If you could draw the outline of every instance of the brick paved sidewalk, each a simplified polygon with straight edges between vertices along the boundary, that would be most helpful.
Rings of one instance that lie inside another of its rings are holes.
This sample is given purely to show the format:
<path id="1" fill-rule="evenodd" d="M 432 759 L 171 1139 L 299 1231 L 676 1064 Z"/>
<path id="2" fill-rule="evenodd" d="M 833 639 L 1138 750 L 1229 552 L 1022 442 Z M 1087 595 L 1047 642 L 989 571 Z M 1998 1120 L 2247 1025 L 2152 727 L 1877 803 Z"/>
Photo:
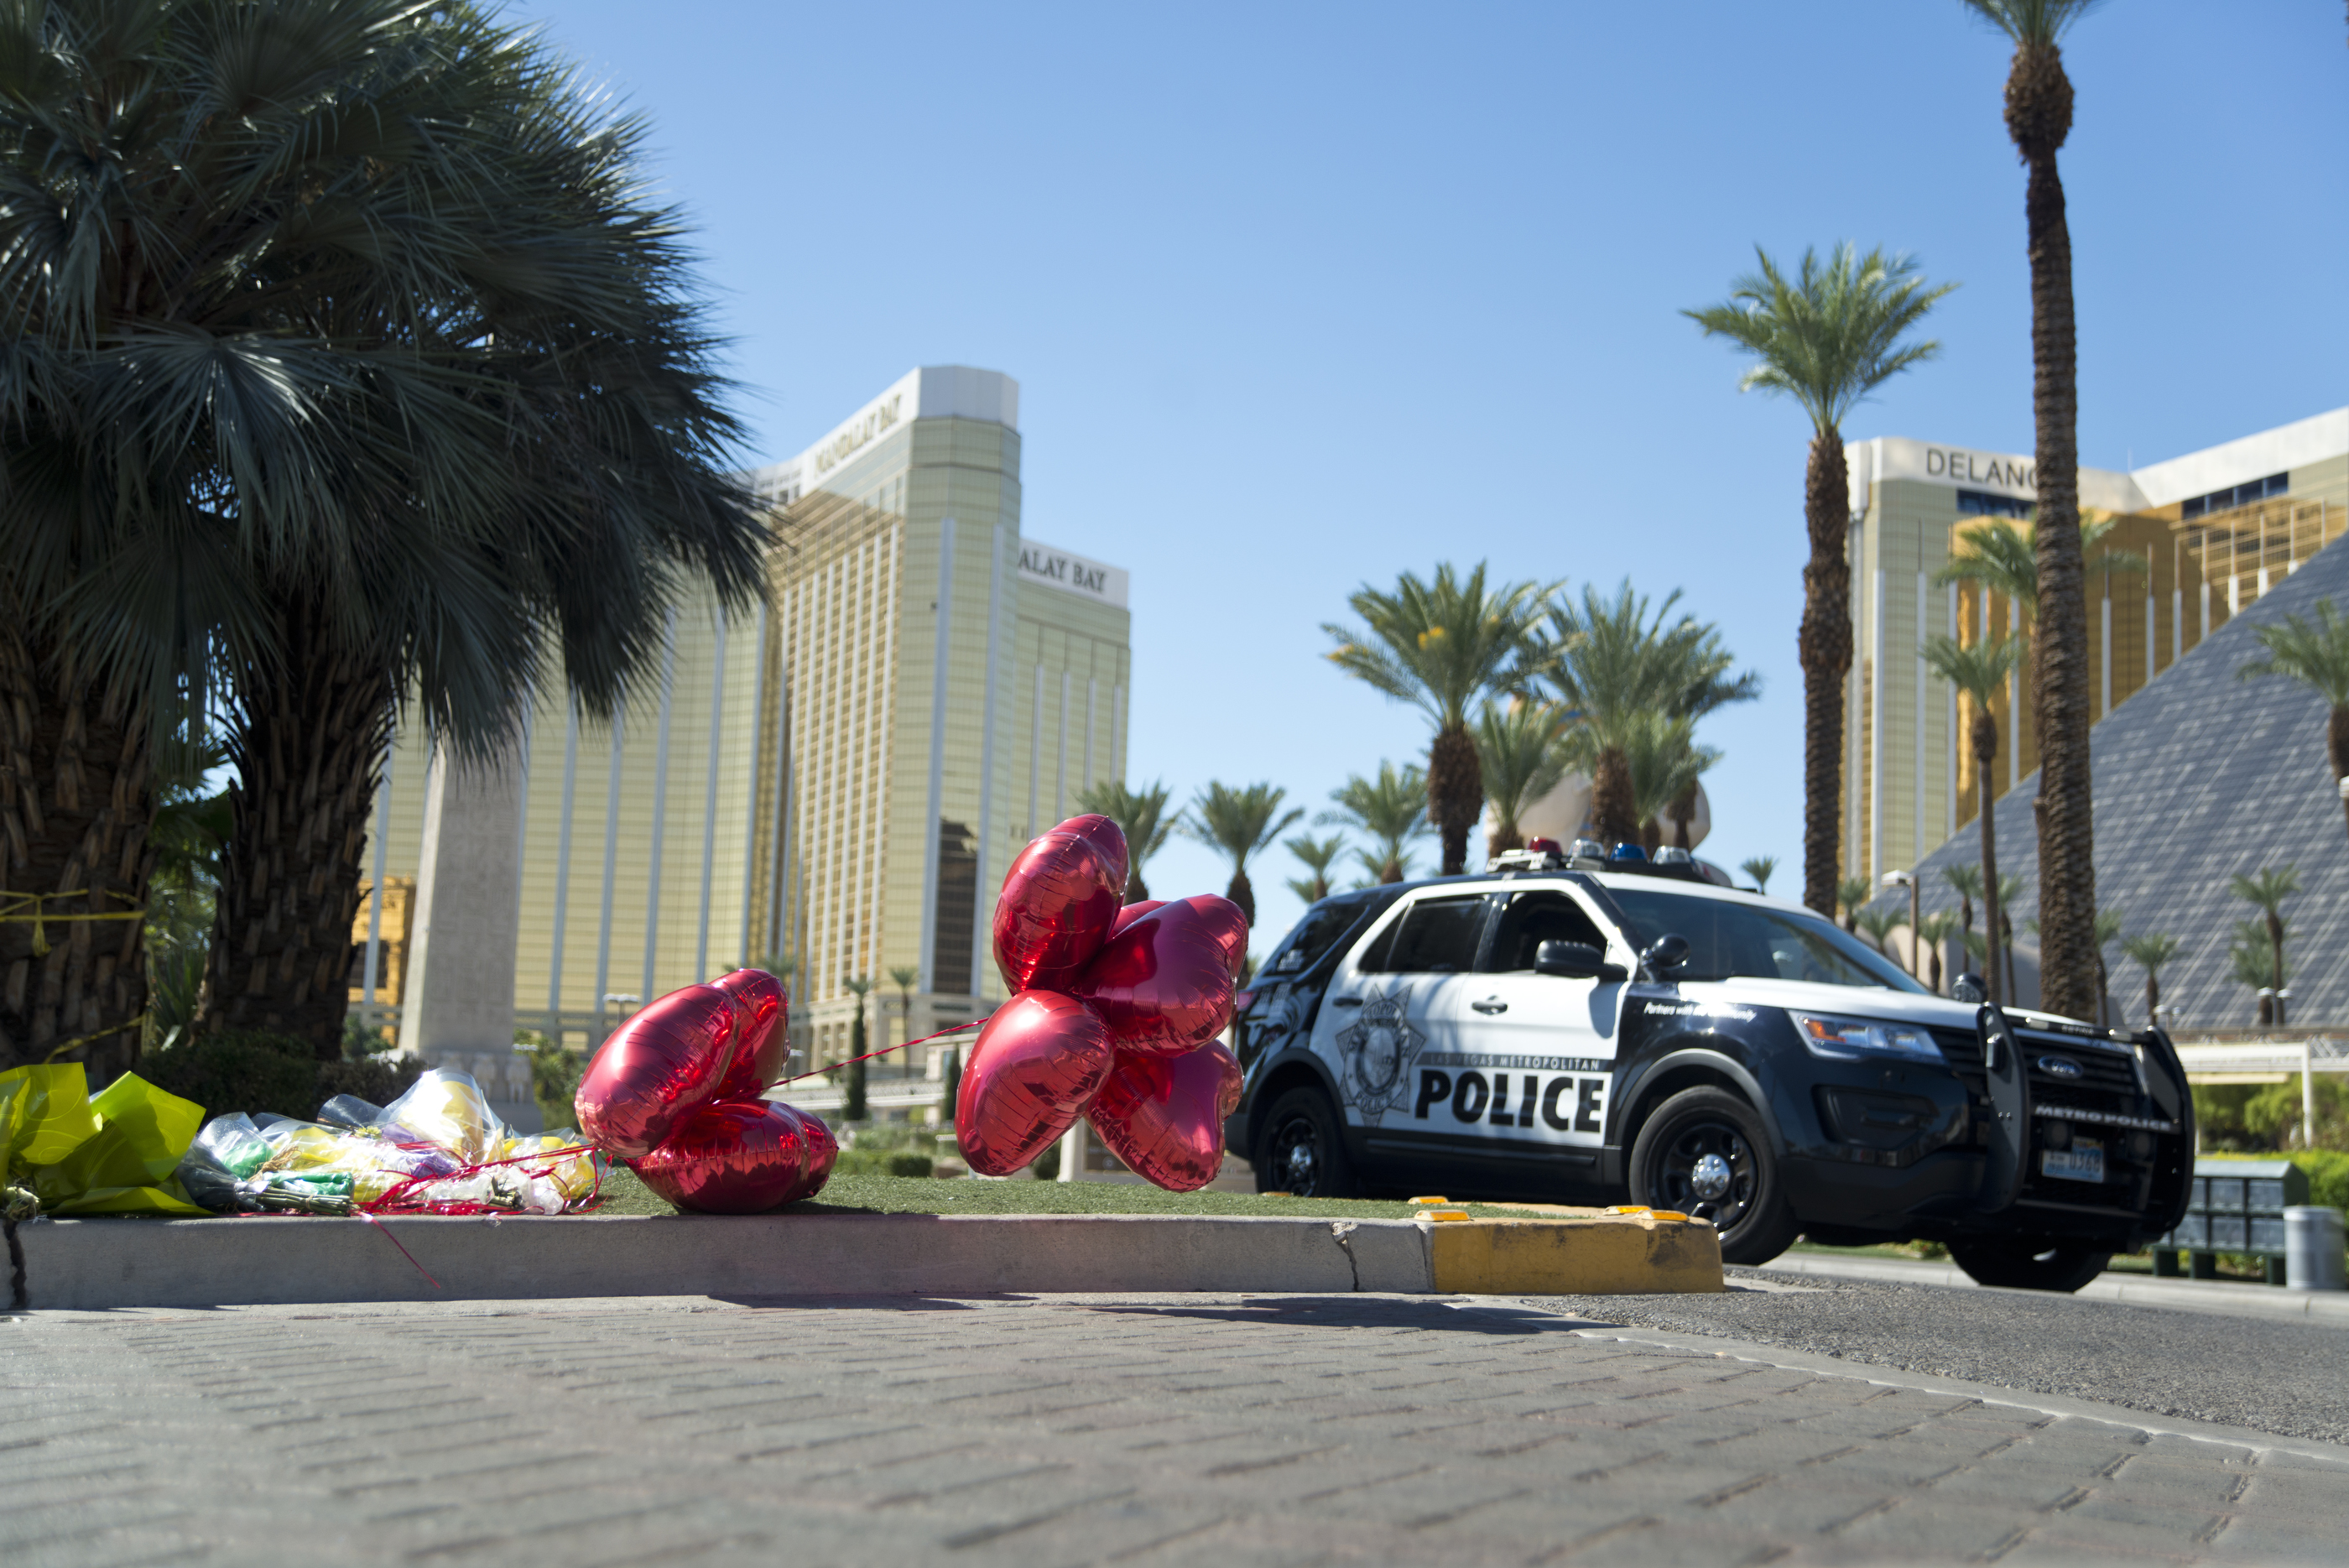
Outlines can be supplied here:
<path id="1" fill-rule="evenodd" d="M 2349 1467 L 2299 1444 L 2263 1449 L 2149 1432 L 2126 1411 L 2095 1421 L 1843 1376 L 1577 1334 L 1572 1320 L 1497 1305 L 1464 1310 L 1432 1298 L 1255 1296 L 854 1302 L 761 1307 L 695 1301 L 55 1314 L 0 1322 L 0 1560 L 13 1568 L 155 1563 L 498 1563 L 580 1568 L 657 1562 L 804 1565 L 1403 1563 L 2340 1562 L 2349 1548 Z"/>

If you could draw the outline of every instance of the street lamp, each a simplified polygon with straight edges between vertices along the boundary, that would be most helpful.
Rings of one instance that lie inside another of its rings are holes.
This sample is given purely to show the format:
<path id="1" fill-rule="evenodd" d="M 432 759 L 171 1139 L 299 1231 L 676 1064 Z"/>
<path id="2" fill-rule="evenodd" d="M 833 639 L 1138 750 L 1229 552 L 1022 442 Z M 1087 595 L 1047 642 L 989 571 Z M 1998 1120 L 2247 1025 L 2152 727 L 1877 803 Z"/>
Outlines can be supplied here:
<path id="1" fill-rule="evenodd" d="M 1909 890 L 1909 921 L 1911 977 L 1921 978 L 1923 971 L 1919 943 L 1920 909 L 1920 888 L 1917 879 L 1909 871 L 1895 870 L 1883 874 L 1882 884 L 1887 888 L 1905 888 Z"/>

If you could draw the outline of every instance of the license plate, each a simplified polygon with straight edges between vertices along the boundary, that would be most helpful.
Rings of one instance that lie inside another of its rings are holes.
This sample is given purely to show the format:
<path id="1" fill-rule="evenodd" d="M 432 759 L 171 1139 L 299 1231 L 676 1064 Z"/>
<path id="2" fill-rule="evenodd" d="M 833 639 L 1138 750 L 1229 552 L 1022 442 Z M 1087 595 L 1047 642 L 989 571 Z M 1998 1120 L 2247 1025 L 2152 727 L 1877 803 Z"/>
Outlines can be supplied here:
<path id="1" fill-rule="evenodd" d="M 2076 1138 L 2071 1149 L 2047 1150 L 2043 1153 L 2043 1173 L 2050 1178 L 2099 1183 L 2105 1181 L 2105 1156 L 2101 1143 Z"/>

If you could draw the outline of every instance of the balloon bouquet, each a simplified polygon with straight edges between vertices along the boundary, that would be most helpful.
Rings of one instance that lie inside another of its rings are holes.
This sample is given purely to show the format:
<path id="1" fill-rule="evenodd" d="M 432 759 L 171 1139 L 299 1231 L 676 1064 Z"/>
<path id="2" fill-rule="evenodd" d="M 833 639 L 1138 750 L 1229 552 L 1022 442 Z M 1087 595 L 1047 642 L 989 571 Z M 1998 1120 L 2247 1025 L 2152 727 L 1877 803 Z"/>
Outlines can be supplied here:
<path id="1" fill-rule="evenodd" d="M 607 1039 L 584 1074 L 574 1105 L 584 1135 L 597 1149 L 628 1165 L 651 1189 L 678 1207 L 716 1213 L 754 1213 L 812 1195 L 825 1185 L 838 1155 L 837 1141 L 821 1118 L 761 1097 L 790 1056 L 784 1026 L 789 1001 L 779 981 L 765 971 L 748 969 L 667 994 L 635 1014 Z"/>
<path id="2" fill-rule="evenodd" d="M 1217 896 L 1121 905 L 1129 857 L 1121 829 L 1108 817 L 1091 814 L 1068 820 L 1028 846 L 1008 873 L 992 922 L 995 957 L 1012 998 L 986 1020 L 960 1080 L 955 1116 L 959 1149 L 975 1173 L 1004 1177 L 1026 1167 L 1083 1116 L 1129 1168 L 1164 1189 L 1191 1191 L 1214 1180 L 1224 1157 L 1223 1120 L 1237 1105 L 1242 1072 L 1217 1037 L 1230 1023 L 1248 928 L 1237 906 Z M 746 970 L 667 994 L 634 1015 L 604 1044 L 584 1075 L 574 1104 L 585 1137 L 676 1206 L 709 1212 L 752 1213 L 814 1195 L 829 1179 L 839 1150 L 830 1129 L 816 1116 L 761 1097 L 790 1056 L 784 1028 L 789 1002 L 778 980 L 762 971 Z"/>
<path id="3" fill-rule="evenodd" d="M 1247 950 L 1247 925 L 1237 904 L 1214 895 L 1120 906 L 1128 869 L 1128 848 L 1117 824 L 1101 815 L 1071 817 L 1029 845 L 1010 867 L 996 909 L 991 933 L 999 969 L 1013 996 L 985 1023 L 960 1082 L 955 1117 L 958 1146 L 974 1172 L 1001 1176 L 1025 1167 L 1083 1116 L 1127 1167 L 1164 1189 L 1192 1191 L 1214 1180 L 1224 1157 L 1223 1120 L 1237 1106 L 1243 1076 L 1236 1058 L 1217 1039 L 1233 1017 L 1237 979 Z"/>

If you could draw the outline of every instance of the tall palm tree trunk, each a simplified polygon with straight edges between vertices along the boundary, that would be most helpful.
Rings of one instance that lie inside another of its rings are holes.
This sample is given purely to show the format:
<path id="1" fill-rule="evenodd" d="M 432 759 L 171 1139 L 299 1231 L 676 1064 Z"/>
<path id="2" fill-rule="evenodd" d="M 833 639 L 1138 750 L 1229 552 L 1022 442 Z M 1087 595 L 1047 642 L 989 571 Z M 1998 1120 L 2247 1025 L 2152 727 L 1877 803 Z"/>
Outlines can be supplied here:
<path id="1" fill-rule="evenodd" d="M 1797 647 L 1805 679 L 1805 904 L 1832 919 L 1840 869 L 1841 762 L 1846 682 L 1852 665 L 1847 471 L 1839 431 L 1831 427 L 1818 431 L 1810 446 L 1806 480 L 1806 514 L 1811 553 L 1805 569 L 1805 606 Z"/>
<path id="2" fill-rule="evenodd" d="M 2273 909 L 2265 912 L 2265 923 L 2271 948 L 2271 985 L 2277 993 L 2275 1002 L 2275 1023 L 2283 1023 L 2285 1012 L 2284 1001 L 2282 992 L 2286 985 L 2282 954 L 2284 931 L 2282 920 Z"/>
<path id="3" fill-rule="evenodd" d="M 2159 992 L 2158 971 L 2148 968 L 2146 989 L 2148 1027 L 2158 1026 Z"/>
<path id="4" fill-rule="evenodd" d="M 1601 841 L 1610 848 L 1618 842 L 1640 842 L 1641 835 L 1629 760 L 1619 749 L 1609 748 L 1599 752 L 1594 769 L 1591 816 Z"/>
<path id="5" fill-rule="evenodd" d="M 148 842 L 154 817 L 147 713 L 126 696 L 92 680 L 68 650 L 29 640 L 17 627 L 0 628 L 0 903 L 9 918 L 0 921 L 0 1070 L 51 1058 L 83 1061 L 94 1086 L 107 1084 L 136 1062 L 147 998 L 140 917 L 154 860 Z M 35 916 L 102 916 L 109 919 L 33 921 Z"/>
<path id="6" fill-rule="evenodd" d="M 2032 289 L 2037 506 L 2034 534 L 2039 585 L 2032 674 L 2033 701 L 2042 768 L 2038 802 L 2042 1008 L 2066 1017 L 2093 1018 L 2097 1005 L 2095 880 L 2089 742 L 2091 722 L 2085 580 L 2078 507 L 2076 348 L 2071 254 L 2064 192 L 2055 157 L 2073 122 L 2073 92 L 2057 47 L 2049 41 L 2018 47 L 2006 89 L 2005 123 L 2028 168 L 2026 218 Z"/>
<path id="7" fill-rule="evenodd" d="M 1250 881 L 1243 868 L 1236 868 L 1235 874 L 1227 887 L 1226 898 L 1241 909 L 1246 923 L 1252 928 L 1255 922 L 1256 908 Z"/>
<path id="8" fill-rule="evenodd" d="M 1996 757 L 1997 724 L 1986 703 L 1977 703 L 1971 725 L 1971 743 L 1977 764 L 1981 834 L 1989 1001 L 1993 1004 L 2004 1004 L 2005 988 L 2002 981 L 2001 944 L 2002 916 L 1997 875 L 1992 768 Z"/>
<path id="9" fill-rule="evenodd" d="M 282 667 L 247 672 L 230 751 L 240 781 L 233 794 L 233 827 L 222 854 L 218 909 L 200 1028 L 266 1030 L 307 1039 L 320 1061 L 338 1057 L 347 1006 L 350 940 L 370 812 L 388 747 L 396 700 L 378 662 L 335 647 L 312 607 L 296 600 L 284 611 Z"/>
<path id="10" fill-rule="evenodd" d="M 1428 775 L 1431 822 L 1440 835 L 1443 875 L 1457 875 L 1465 871 L 1468 836 L 1482 811 L 1484 798 L 1480 763 L 1472 738 L 1464 724 L 1439 729 L 1431 744 Z"/>

